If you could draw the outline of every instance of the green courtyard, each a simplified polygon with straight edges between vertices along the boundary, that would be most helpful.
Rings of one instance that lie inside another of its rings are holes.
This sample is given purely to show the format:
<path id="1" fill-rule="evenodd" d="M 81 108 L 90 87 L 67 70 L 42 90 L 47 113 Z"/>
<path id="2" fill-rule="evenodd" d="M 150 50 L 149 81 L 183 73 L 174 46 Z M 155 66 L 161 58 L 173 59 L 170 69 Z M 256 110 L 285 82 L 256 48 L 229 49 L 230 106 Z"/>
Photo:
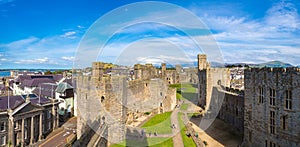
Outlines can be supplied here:
<path id="1" fill-rule="evenodd" d="M 158 114 L 153 117 L 143 125 L 142 126 L 146 131 L 147 133 L 151 132 L 152 133 L 157 132 L 159 134 L 170 134 L 172 133 L 171 122 L 171 113 L 173 112 L 165 112 L 167 113 Z"/>

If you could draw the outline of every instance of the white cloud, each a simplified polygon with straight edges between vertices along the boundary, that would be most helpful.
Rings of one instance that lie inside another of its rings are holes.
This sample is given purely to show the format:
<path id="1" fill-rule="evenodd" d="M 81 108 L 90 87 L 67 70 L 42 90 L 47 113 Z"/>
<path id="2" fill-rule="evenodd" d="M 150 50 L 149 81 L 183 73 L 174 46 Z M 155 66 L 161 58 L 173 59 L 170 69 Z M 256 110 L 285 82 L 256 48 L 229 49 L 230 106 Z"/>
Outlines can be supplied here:
<path id="1" fill-rule="evenodd" d="M 71 56 L 64 56 L 60 58 L 67 61 L 74 61 L 75 59 L 75 57 Z"/>
<path id="2" fill-rule="evenodd" d="M 49 62 L 49 58 L 48 57 L 44 57 L 44 58 L 33 59 L 29 60 L 20 60 L 15 62 L 15 63 L 20 64 L 41 64 Z"/>
<path id="3" fill-rule="evenodd" d="M 280 2 L 275 4 L 274 3 L 273 7 L 268 10 L 265 19 L 266 23 L 270 28 L 271 29 L 275 29 L 278 31 L 294 31 L 298 29 L 299 31 L 300 24 L 300 20 L 299 15 L 296 8 L 295 7 L 292 3 Z"/>
<path id="4" fill-rule="evenodd" d="M 76 38 L 76 32 L 74 31 L 71 31 L 67 32 L 62 35 L 61 36 L 61 37 L 66 38 L 72 39 Z"/>
<path id="5" fill-rule="evenodd" d="M 8 68 L 14 67 L 15 68 L 19 68 L 32 67 L 29 65 L 34 65 L 35 68 L 64 68 L 68 67 L 68 68 L 72 67 L 72 63 L 67 63 L 61 58 L 62 56 L 69 57 L 75 53 L 79 39 L 62 38 L 60 34 L 55 36 L 47 37 L 43 38 L 31 37 L 24 39 L 5 44 L 0 44 L 0 53 L 4 52 L 5 59 L 9 59 L 5 65 Z"/>
<path id="6" fill-rule="evenodd" d="M 0 44 L 0 47 L 4 48 L 15 49 L 25 48 L 34 43 L 38 41 L 40 39 L 35 37 L 30 37 L 28 38 L 19 40 L 6 44 Z"/>
<path id="7" fill-rule="evenodd" d="M 213 13 L 200 16 L 208 26 L 208 27 L 217 32 L 214 35 L 224 55 L 225 62 L 246 62 L 250 63 L 261 62 L 266 62 L 276 60 L 287 62 L 295 65 L 299 64 L 300 54 L 300 21 L 298 11 L 294 5 L 288 2 L 279 2 L 281 3 L 276 3 L 268 10 L 266 12 L 264 18 L 252 19 L 247 17 L 247 15 L 241 16 L 236 15 L 228 17 L 228 16 L 213 15 Z"/>

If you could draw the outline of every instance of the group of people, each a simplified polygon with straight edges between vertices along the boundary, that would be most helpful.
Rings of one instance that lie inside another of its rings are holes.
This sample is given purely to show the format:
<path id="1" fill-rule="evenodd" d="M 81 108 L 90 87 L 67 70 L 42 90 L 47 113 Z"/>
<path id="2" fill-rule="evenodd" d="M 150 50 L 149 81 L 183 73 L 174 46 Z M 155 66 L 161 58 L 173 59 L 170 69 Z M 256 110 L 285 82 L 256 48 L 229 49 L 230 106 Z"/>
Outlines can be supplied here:
<path id="1" fill-rule="evenodd" d="M 141 137 L 145 135 L 143 134 L 146 134 L 146 132 L 147 131 L 143 130 L 141 132 Z M 156 136 L 157 136 L 157 131 L 154 131 L 153 135 Z M 151 130 L 149 133 L 149 136 L 151 136 L 152 132 L 151 134 Z"/>

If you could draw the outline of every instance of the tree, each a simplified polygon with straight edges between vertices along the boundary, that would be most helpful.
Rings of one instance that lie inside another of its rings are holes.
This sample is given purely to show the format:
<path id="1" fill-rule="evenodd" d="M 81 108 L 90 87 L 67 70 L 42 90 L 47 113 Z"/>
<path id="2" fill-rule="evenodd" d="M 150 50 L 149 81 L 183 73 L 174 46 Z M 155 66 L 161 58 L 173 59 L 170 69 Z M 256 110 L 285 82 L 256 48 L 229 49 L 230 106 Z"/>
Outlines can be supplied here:
<path id="1" fill-rule="evenodd" d="M 48 75 L 53 73 L 49 70 L 48 70 L 43 74 Z"/>

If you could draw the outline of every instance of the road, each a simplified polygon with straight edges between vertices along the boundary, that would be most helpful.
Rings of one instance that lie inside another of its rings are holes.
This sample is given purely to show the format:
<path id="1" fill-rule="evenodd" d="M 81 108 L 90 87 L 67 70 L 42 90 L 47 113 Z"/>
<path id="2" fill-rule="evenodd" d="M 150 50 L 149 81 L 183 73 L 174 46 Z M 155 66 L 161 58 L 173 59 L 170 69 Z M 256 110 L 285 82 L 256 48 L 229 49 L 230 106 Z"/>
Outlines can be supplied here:
<path id="1" fill-rule="evenodd" d="M 77 119 L 78 118 L 74 117 L 70 119 L 61 127 L 63 128 L 59 129 L 58 129 L 52 132 L 49 136 L 52 136 L 48 138 L 46 138 L 46 141 L 39 146 L 44 147 L 64 147 L 67 142 L 67 138 L 71 136 L 71 137 L 75 135 L 76 131 L 76 127 Z"/>

